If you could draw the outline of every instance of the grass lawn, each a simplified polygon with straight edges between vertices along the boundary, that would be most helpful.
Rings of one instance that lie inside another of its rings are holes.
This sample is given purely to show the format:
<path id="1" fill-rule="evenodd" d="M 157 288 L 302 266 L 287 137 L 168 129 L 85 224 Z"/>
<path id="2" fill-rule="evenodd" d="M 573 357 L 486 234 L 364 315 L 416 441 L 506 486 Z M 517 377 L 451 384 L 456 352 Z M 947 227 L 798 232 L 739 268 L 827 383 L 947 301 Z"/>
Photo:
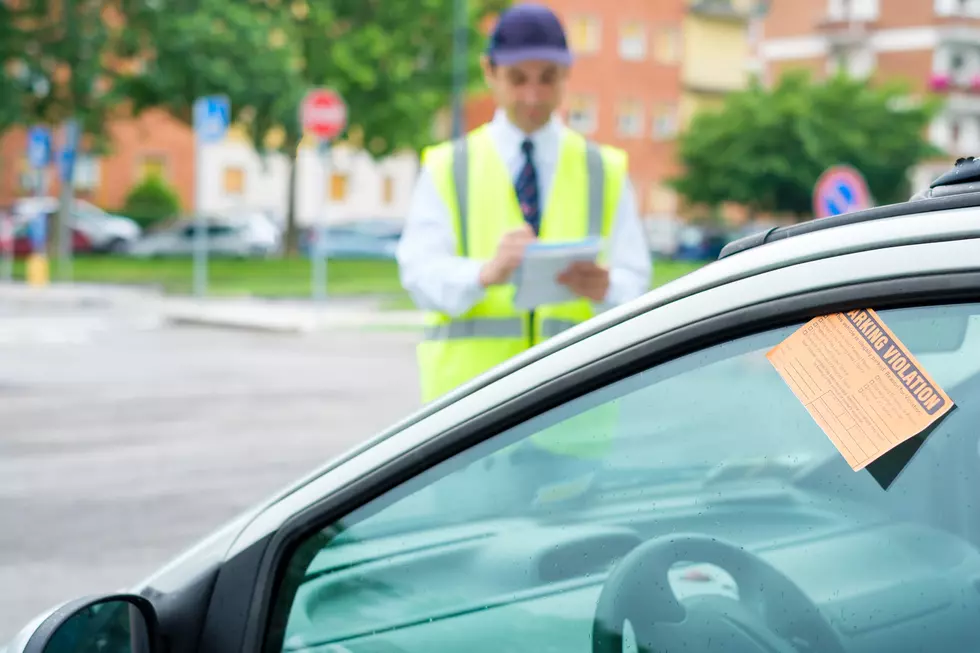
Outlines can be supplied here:
<path id="1" fill-rule="evenodd" d="M 235 260 L 231 259 L 212 259 L 209 265 L 209 293 L 215 296 L 308 297 L 311 293 L 311 265 L 308 259 Z M 191 259 L 142 260 L 125 257 L 93 257 L 75 258 L 73 279 L 78 282 L 152 286 L 171 294 L 190 294 L 193 288 L 193 265 Z M 412 309 L 413 305 L 399 283 L 396 262 L 380 260 L 330 260 L 328 266 L 328 293 L 337 296 L 356 296 L 373 295 L 386 297 L 385 309 Z M 700 267 L 702 263 L 692 262 L 657 261 L 655 265 L 655 284 L 660 286 Z M 20 260 L 15 267 L 15 278 L 24 279 L 24 266 Z M 52 263 L 52 278 L 57 280 L 57 263 Z"/>

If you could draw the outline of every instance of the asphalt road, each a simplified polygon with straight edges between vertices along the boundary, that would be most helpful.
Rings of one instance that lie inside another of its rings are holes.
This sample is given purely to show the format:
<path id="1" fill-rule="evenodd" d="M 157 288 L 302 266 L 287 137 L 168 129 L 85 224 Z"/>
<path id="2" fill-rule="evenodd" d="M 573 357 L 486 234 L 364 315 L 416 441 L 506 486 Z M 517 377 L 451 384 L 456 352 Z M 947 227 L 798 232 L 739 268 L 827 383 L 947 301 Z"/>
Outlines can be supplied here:
<path id="1" fill-rule="evenodd" d="M 27 621 L 57 602 L 85 594 L 120 589 L 141 578 L 240 511 L 322 464 L 326 459 L 393 423 L 417 407 L 417 381 L 413 350 L 417 335 L 410 331 L 282 335 L 188 328 L 160 328 L 150 316 L 96 310 L 29 313 L 0 308 L 0 589 L 0 642 L 6 641 Z"/>

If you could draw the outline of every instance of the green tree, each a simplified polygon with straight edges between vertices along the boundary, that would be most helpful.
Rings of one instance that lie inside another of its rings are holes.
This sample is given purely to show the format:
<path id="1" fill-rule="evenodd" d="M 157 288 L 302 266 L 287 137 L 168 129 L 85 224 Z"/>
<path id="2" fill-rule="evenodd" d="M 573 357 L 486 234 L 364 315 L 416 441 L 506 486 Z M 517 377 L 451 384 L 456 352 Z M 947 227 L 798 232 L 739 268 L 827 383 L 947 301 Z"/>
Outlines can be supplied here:
<path id="1" fill-rule="evenodd" d="M 118 98 L 109 92 L 112 84 L 113 43 L 125 33 L 126 28 L 124 0 L 19 0 L 15 2 L 6 2 L 12 23 L 16 27 L 18 51 L 9 63 L 25 89 L 21 95 L 24 121 L 31 124 L 41 124 L 56 128 L 69 119 L 77 120 L 82 133 L 91 136 L 97 149 L 107 148 L 106 125 L 118 103 Z M 67 218 L 67 201 L 72 189 L 66 184 L 62 189 L 62 206 L 51 232 L 52 258 L 56 258 L 66 249 L 60 224 Z"/>
<path id="2" fill-rule="evenodd" d="M 942 106 L 934 97 L 912 102 L 903 84 L 874 85 L 842 75 L 814 83 L 806 72 L 795 71 L 784 75 L 771 90 L 755 83 L 746 90 L 729 95 L 720 111 L 698 113 L 679 142 L 679 161 L 684 171 L 670 183 L 690 203 L 714 208 L 725 202 L 740 203 L 751 211 L 807 216 L 812 213 L 812 189 L 820 174 L 832 164 L 850 164 L 863 173 L 878 204 L 907 200 L 910 194 L 906 178 L 909 169 L 926 158 L 939 154 L 926 137 L 927 126 Z"/>
<path id="3" fill-rule="evenodd" d="M 169 185 L 157 175 L 150 175 L 142 180 L 131 189 L 127 195 L 122 213 L 146 227 L 167 219 L 175 217 L 180 211 L 180 200 L 176 190 Z"/>
<path id="4" fill-rule="evenodd" d="M 7 2 L 0 2 L 0 136 L 20 119 L 21 113 L 22 87 L 15 74 L 16 57 L 21 54 L 20 33 L 14 26 L 14 18 L 11 10 Z"/>
<path id="5" fill-rule="evenodd" d="M 302 136 L 297 113 L 303 94 L 312 87 L 329 86 L 338 91 L 348 104 L 351 140 L 377 158 L 402 149 L 414 149 L 431 142 L 435 114 L 449 104 L 451 95 L 453 37 L 452 28 L 453 0 L 422 0 L 406 3 L 361 0 L 197 0 L 185 14 L 170 8 L 156 11 L 144 10 L 140 22 L 146 40 L 154 42 L 153 63 L 131 81 L 124 94 L 136 99 L 136 107 L 163 106 L 188 120 L 194 99 L 202 94 L 225 93 L 231 100 L 234 114 L 243 120 L 257 149 L 284 152 L 294 165 Z M 479 26 L 486 16 L 508 5 L 510 0 L 469 0 L 468 32 L 470 81 L 478 80 L 478 55 L 483 46 Z M 291 192 L 287 219 L 287 251 L 296 252 L 294 200 Z M 209 26 L 224 19 L 223 28 L 237 35 L 233 42 L 216 43 L 227 31 L 214 32 Z M 296 167 L 291 165 L 291 189 Z"/>

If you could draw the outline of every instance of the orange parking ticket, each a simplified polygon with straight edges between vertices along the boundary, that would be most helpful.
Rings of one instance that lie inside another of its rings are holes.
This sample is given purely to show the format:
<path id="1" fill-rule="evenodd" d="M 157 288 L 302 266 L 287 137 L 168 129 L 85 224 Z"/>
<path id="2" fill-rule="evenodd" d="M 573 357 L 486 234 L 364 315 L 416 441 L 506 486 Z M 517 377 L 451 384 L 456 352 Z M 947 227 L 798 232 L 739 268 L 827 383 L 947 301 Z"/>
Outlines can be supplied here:
<path id="1" fill-rule="evenodd" d="M 953 402 L 872 309 L 827 315 L 813 319 L 767 353 L 767 358 L 854 470 L 860 470 L 901 443 L 925 430 L 953 407 Z"/>

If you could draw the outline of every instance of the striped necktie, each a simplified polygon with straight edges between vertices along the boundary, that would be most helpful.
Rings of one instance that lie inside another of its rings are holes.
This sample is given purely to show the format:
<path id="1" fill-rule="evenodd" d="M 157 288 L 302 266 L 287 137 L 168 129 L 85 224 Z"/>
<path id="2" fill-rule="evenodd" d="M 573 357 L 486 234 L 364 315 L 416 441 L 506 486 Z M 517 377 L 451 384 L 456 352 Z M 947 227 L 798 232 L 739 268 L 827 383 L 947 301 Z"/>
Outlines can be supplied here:
<path id="1" fill-rule="evenodd" d="M 539 190 L 536 170 L 532 158 L 534 146 L 530 139 L 525 139 L 521 146 L 525 158 L 523 167 L 516 181 L 515 188 L 519 204 L 525 220 L 532 228 L 536 235 L 539 231 L 540 221 Z"/>

